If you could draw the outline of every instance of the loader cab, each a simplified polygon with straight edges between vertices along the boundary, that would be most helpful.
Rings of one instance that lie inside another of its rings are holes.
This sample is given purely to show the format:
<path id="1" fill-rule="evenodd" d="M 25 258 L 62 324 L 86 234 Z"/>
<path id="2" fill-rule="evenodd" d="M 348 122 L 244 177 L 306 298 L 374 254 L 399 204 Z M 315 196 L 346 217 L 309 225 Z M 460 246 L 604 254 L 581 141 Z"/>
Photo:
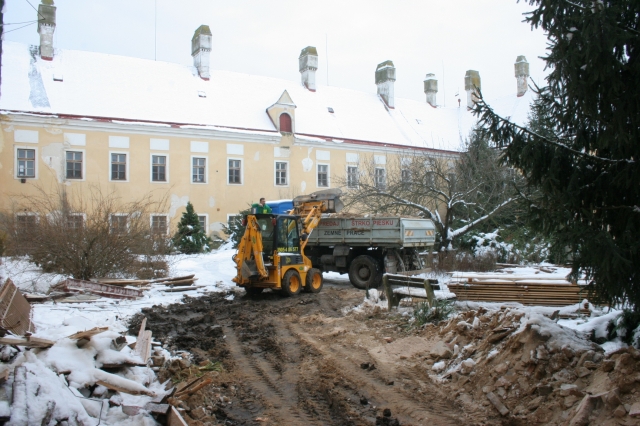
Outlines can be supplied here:
<path id="1" fill-rule="evenodd" d="M 261 232 L 264 258 L 267 262 L 272 263 L 274 251 L 280 254 L 285 253 L 300 254 L 300 241 L 299 218 L 295 216 L 285 215 L 263 214 L 257 214 L 256 217 Z"/>

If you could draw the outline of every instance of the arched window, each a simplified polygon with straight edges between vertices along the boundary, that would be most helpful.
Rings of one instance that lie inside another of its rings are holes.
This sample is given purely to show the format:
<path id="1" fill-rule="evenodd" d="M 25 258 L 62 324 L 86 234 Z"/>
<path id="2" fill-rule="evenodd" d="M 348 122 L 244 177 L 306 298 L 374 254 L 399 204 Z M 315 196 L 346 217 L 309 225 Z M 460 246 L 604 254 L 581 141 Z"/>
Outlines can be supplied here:
<path id="1" fill-rule="evenodd" d="M 290 115 L 286 113 L 282 113 L 279 118 L 280 122 L 280 132 L 291 133 L 292 133 L 292 120 Z"/>

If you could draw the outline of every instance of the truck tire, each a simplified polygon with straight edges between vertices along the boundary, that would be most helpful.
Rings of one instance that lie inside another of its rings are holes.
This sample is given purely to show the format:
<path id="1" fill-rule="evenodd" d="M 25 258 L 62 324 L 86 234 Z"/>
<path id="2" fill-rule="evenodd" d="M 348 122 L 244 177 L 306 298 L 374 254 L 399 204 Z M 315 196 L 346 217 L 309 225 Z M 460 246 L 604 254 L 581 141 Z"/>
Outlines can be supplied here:
<path id="1" fill-rule="evenodd" d="M 318 293 L 322 290 L 323 284 L 323 278 L 322 274 L 320 270 L 316 268 L 313 268 L 308 271 L 306 276 L 305 291 L 311 293 Z"/>
<path id="2" fill-rule="evenodd" d="M 288 296 L 292 296 L 296 295 L 300 292 L 302 288 L 302 284 L 300 276 L 298 272 L 294 269 L 289 269 L 285 274 L 282 280 L 282 289 L 284 293 Z"/>
<path id="3" fill-rule="evenodd" d="M 382 276 L 377 262 L 373 257 L 366 255 L 362 255 L 355 258 L 351 263 L 349 270 L 349 279 L 353 286 L 359 289 L 376 288 L 379 286 Z"/>

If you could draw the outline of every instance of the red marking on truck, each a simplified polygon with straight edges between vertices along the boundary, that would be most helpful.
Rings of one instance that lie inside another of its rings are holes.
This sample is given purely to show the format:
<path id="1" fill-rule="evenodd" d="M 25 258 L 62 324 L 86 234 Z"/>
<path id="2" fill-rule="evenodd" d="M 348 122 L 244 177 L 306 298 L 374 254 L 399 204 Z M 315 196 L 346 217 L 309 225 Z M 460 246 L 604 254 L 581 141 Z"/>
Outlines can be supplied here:
<path id="1" fill-rule="evenodd" d="M 332 227 L 339 226 L 340 222 L 336 220 L 324 220 L 322 221 L 321 222 L 321 226 Z"/>
<path id="2" fill-rule="evenodd" d="M 394 224 L 394 220 L 392 219 L 374 219 L 374 225 L 385 226 L 393 226 Z"/>
<path id="3" fill-rule="evenodd" d="M 351 226 L 370 226 L 370 221 L 368 220 L 351 220 Z"/>

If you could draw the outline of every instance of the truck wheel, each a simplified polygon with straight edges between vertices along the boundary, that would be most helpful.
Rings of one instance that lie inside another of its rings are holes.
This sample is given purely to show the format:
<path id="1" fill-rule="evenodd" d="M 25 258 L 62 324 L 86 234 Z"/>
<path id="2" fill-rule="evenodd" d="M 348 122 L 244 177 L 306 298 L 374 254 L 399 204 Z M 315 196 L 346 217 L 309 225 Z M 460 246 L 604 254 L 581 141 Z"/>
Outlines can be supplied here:
<path id="1" fill-rule="evenodd" d="M 249 295 L 258 295 L 262 293 L 264 289 L 265 288 L 253 287 L 245 287 L 246 294 Z"/>
<path id="2" fill-rule="evenodd" d="M 301 292 L 302 286 L 301 279 L 299 273 L 294 269 L 289 269 L 285 274 L 282 280 L 282 289 L 287 296 L 292 296 L 296 295 Z"/>
<path id="3" fill-rule="evenodd" d="M 320 292 L 323 286 L 323 278 L 322 274 L 320 270 L 316 268 L 311 268 L 307 273 L 306 277 L 305 292 L 316 293 Z"/>
<path id="4" fill-rule="evenodd" d="M 372 256 L 362 255 L 355 258 L 351 263 L 349 270 L 349 278 L 351 283 L 358 289 L 376 288 L 379 286 L 381 279 L 381 274 L 377 262 Z"/>

